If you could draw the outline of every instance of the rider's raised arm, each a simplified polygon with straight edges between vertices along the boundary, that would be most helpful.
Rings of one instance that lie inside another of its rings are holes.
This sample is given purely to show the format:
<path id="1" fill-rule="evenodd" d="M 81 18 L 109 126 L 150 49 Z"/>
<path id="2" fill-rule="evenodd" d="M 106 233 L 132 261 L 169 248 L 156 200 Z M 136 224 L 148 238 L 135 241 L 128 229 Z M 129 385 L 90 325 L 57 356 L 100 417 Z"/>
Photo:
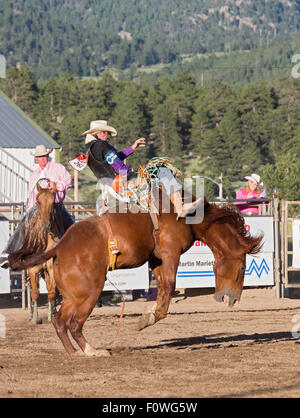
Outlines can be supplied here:
<path id="1" fill-rule="evenodd" d="M 118 156 L 121 161 L 122 161 L 134 152 L 134 150 L 131 145 L 130 147 L 124 150 L 117 153 Z"/>

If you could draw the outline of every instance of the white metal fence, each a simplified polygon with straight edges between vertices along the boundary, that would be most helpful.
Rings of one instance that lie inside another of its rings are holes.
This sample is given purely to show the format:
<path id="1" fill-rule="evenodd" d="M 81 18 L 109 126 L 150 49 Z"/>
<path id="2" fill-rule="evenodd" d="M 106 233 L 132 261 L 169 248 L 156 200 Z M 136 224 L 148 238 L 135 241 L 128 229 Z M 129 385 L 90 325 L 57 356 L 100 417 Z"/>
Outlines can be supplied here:
<path id="1" fill-rule="evenodd" d="M 32 172 L 30 168 L 20 161 L 7 151 L 4 148 L 0 147 L 0 202 L 18 202 L 27 201 L 27 194 L 29 179 Z"/>

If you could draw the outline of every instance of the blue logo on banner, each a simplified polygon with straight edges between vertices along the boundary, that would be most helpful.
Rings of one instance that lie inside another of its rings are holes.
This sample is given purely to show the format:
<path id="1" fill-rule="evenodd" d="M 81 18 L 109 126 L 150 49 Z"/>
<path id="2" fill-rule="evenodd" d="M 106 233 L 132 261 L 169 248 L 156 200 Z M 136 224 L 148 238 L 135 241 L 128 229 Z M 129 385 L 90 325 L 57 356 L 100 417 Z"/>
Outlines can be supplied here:
<path id="1" fill-rule="evenodd" d="M 257 260 L 253 259 L 252 260 L 249 267 L 247 268 L 245 272 L 245 276 L 251 276 L 254 271 L 258 277 L 259 278 L 260 278 L 264 270 L 267 276 L 270 270 L 270 269 L 265 259 L 263 258 L 259 266 L 258 266 L 256 261 Z M 185 271 L 187 272 L 179 271 L 177 273 L 177 277 L 179 278 L 196 277 L 214 277 L 214 273 L 212 269 L 207 271 Z"/>
<path id="2" fill-rule="evenodd" d="M 270 270 L 270 269 L 266 262 L 264 258 L 263 258 L 259 266 L 257 264 L 255 259 L 252 260 L 248 269 L 246 269 L 245 274 L 245 276 L 250 276 L 254 270 L 259 278 L 260 278 L 264 270 L 267 276 Z"/>

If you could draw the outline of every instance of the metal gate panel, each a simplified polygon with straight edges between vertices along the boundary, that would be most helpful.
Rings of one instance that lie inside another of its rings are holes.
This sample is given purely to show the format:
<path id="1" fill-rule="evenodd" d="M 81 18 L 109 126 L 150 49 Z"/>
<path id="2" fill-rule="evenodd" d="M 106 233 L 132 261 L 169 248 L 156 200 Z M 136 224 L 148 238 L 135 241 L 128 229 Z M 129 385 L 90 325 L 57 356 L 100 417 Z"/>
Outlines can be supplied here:
<path id="1" fill-rule="evenodd" d="M 293 240 L 292 225 L 294 220 L 300 220 L 300 201 L 282 201 L 281 214 L 282 223 L 281 224 L 281 249 L 282 269 L 281 267 L 282 275 L 282 281 L 285 288 L 300 288 L 300 267 L 293 267 L 292 262 L 294 250 L 293 245 Z"/>

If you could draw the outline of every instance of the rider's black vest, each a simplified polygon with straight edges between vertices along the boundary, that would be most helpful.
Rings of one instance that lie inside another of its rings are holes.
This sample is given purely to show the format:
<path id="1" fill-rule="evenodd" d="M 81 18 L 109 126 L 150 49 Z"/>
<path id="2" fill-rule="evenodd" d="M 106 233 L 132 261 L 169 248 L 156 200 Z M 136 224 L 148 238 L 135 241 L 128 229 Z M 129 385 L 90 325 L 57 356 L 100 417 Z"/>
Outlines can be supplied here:
<path id="1" fill-rule="evenodd" d="M 83 151 L 88 154 L 88 165 L 97 179 L 104 178 L 114 179 L 116 175 L 115 171 L 111 166 L 105 159 L 105 155 L 111 150 L 118 151 L 114 150 L 116 149 L 106 142 L 97 140 L 95 140 L 88 144 L 88 145 Z"/>

